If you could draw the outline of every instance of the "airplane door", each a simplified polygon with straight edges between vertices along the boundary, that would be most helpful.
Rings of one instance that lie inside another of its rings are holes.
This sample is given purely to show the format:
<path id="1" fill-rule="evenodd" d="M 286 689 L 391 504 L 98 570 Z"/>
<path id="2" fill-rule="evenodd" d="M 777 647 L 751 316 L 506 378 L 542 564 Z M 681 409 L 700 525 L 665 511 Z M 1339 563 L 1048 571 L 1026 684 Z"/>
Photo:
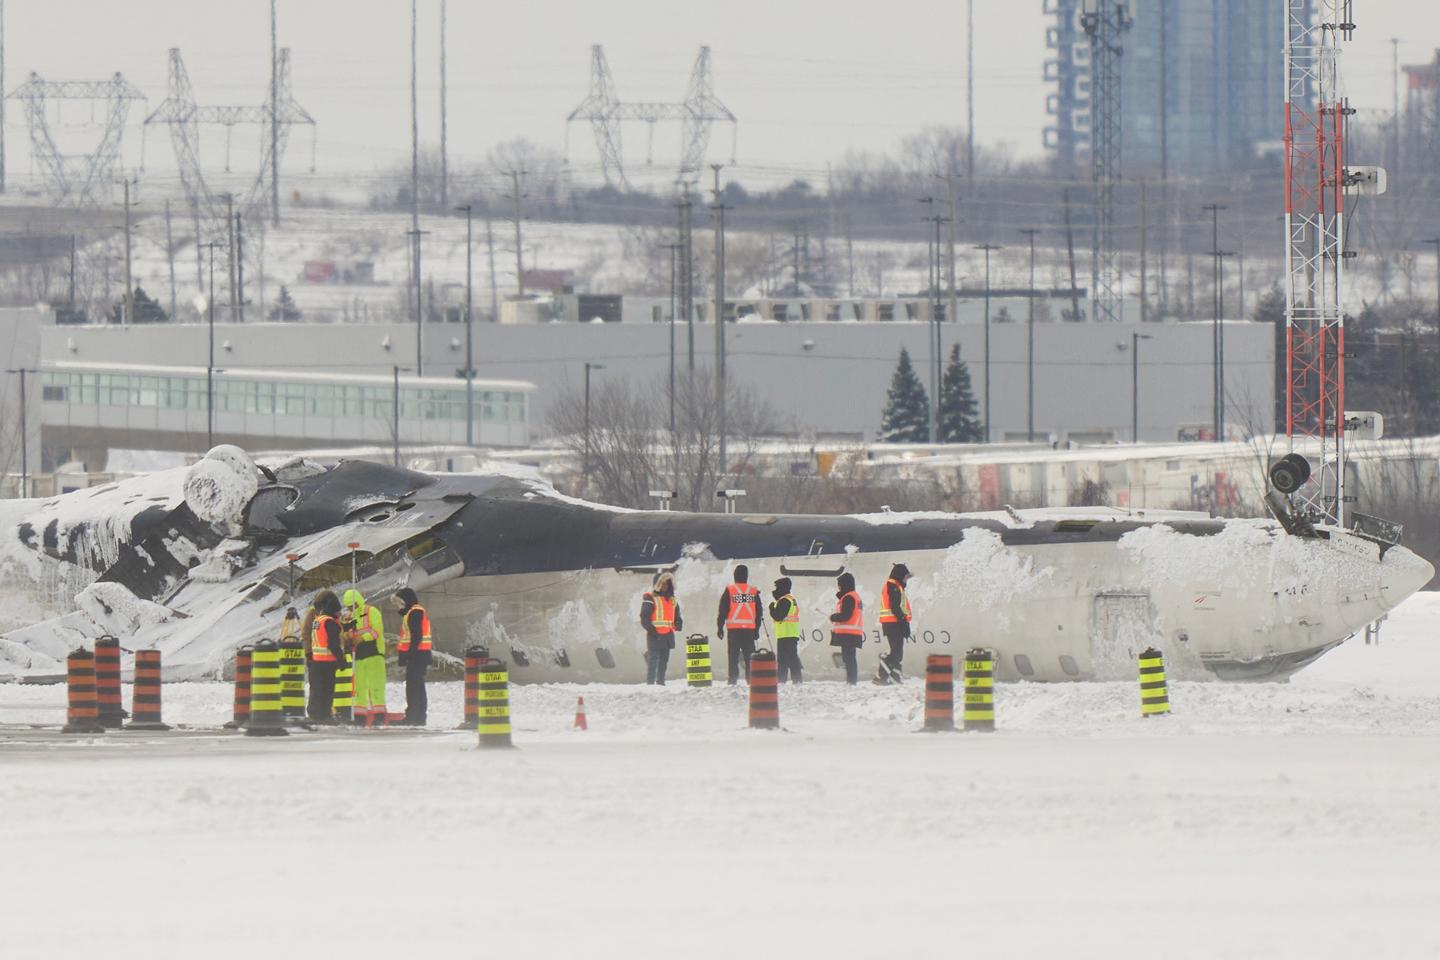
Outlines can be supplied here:
<path id="1" fill-rule="evenodd" d="M 1094 680 L 1130 680 L 1137 676 L 1137 655 L 1149 646 L 1161 643 L 1159 633 L 1154 624 L 1154 614 L 1148 593 L 1127 593 L 1123 594 L 1098 594 L 1093 598 L 1090 643 L 1091 674 Z"/>

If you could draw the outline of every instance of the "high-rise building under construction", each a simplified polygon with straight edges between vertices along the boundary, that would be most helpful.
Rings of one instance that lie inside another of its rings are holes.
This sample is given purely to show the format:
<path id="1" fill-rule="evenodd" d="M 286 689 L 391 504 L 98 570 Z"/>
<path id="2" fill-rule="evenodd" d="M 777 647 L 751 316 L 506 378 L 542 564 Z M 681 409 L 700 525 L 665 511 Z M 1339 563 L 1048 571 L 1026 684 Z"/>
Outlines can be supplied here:
<path id="1" fill-rule="evenodd" d="M 1284 8 L 1272 0 L 1128 0 L 1133 23 L 1123 37 L 1120 61 L 1122 149 L 1125 175 L 1194 174 L 1247 168 L 1281 155 L 1283 84 Z M 1082 26 L 1082 13 L 1110 0 L 1042 0 L 1048 17 L 1045 79 L 1056 85 L 1046 104 L 1051 120 L 1044 139 L 1062 171 L 1082 175 L 1089 160 L 1094 117 L 1091 75 L 1091 41 Z"/>

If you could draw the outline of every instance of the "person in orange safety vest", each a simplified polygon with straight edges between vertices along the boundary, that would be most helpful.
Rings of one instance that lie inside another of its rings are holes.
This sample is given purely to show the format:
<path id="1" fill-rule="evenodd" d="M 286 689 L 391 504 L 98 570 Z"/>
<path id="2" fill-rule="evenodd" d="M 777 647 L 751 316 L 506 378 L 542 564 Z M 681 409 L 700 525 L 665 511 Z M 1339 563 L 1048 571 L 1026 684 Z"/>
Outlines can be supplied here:
<path id="1" fill-rule="evenodd" d="M 742 665 L 747 683 L 750 676 L 750 658 L 755 652 L 763 614 L 759 590 L 748 583 L 748 566 L 739 563 L 734 570 L 733 581 L 721 593 L 717 621 L 717 636 L 728 640 L 728 684 L 737 684 Z"/>
<path id="2" fill-rule="evenodd" d="M 654 587 L 643 595 L 639 619 L 647 640 L 647 684 L 664 685 L 670 651 L 674 648 L 674 637 L 683 627 L 683 620 L 675 593 L 673 576 L 666 571 L 656 576 Z"/>
<path id="3" fill-rule="evenodd" d="M 836 609 L 831 615 L 831 645 L 840 648 L 846 674 L 846 684 L 855 685 L 858 680 L 858 651 L 865 639 L 863 620 L 863 604 L 855 588 L 854 575 L 847 572 L 837 578 Z"/>
<path id="4" fill-rule="evenodd" d="M 904 679 L 901 670 L 905 644 L 911 635 L 911 624 L 913 617 L 907 588 L 911 573 L 903 563 L 895 563 L 882 590 L 879 618 L 882 633 L 889 645 L 888 654 L 881 654 L 875 682 L 881 684 L 893 682 L 898 683 Z"/>
<path id="5" fill-rule="evenodd" d="M 398 661 L 405 671 L 406 705 L 403 725 L 423 726 L 427 723 L 428 701 L 426 674 L 431 661 L 433 640 L 431 623 L 428 613 L 420 603 L 414 590 L 407 587 L 397 591 L 396 596 L 401 618 L 400 637 L 397 645 Z"/>

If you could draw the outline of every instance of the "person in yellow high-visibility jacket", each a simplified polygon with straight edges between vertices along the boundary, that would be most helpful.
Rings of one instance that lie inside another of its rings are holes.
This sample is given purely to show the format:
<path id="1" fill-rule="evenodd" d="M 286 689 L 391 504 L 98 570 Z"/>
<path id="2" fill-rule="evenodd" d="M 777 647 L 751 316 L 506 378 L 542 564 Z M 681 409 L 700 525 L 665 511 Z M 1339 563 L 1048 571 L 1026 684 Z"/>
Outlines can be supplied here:
<path id="1" fill-rule="evenodd" d="M 368 726 L 384 724 L 386 716 L 385 665 L 385 645 L 382 612 L 377 606 L 367 604 L 363 596 L 357 589 L 352 588 L 344 592 L 342 599 L 347 618 L 351 623 L 354 646 L 354 701 L 353 716 L 356 723 Z"/>

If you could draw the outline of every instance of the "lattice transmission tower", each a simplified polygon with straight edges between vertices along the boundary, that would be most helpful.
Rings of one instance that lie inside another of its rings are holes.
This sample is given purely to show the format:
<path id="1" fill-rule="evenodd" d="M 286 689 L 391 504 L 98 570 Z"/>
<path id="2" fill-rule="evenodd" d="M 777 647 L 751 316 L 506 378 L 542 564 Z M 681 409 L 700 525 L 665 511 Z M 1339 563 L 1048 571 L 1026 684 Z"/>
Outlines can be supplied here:
<path id="1" fill-rule="evenodd" d="M 282 48 L 277 55 L 273 117 L 269 96 L 261 105 L 215 106 L 197 104 L 179 48 L 169 50 L 168 97 L 145 119 L 145 127 L 167 125 L 185 195 L 213 231 L 223 234 L 226 215 L 219 197 L 207 184 L 200 160 L 200 125 L 221 125 L 226 131 L 226 168 L 229 172 L 229 142 L 235 126 L 261 126 L 260 168 L 243 195 L 234 196 L 235 210 L 251 213 L 272 203 L 272 165 L 280 162 L 293 125 L 309 126 L 311 133 L 311 171 L 314 167 L 315 119 L 295 100 L 291 86 L 290 49 Z"/>
<path id="2" fill-rule="evenodd" d="M 1319 466 L 1310 483 L 1296 495 L 1311 516 L 1343 526 L 1345 512 L 1345 375 L 1344 352 L 1345 197 L 1354 185 L 1344 152 L 1348 116 L 1354 112 L 1342 95 L 1338 68 L 1340 44 L 1354 33 L 1349 0 L 1286 0 L 1284 137 L 1286 160 L 1286 278 L 1287 378 L 1286 431 L 1291 440 L 1306 437 L 1319 444 Z"/>
<path id="3" fill-rule="evenodd" d="M 653 156 L 654 127 L 659 122 L 679 122 L 681 129 L 681 154 L 676 183 L 685 187 L 695 184 L 701 174 L 714 123 L 725 122 L 732 126 L 731 160 L 733 164 L 738 128 L 737 118 L 715 94 L 709 46 L 702 46 L 693 65 L 685 98 L 679 102 L 622 101 L 619 97 L 602 45 L 591 47 L 590 89 L 585 99 L 568 115 L 566 127 L 567 157 L 570 125 L 587 121 L 591 127 L 606 183 L 627 189 L 629 185 L 625 175 L 622 142 L 622 123 L 639 121 L 648 124 L 647 164 Z"/>
<path id="4" fill-rule="evenodd" d="M 1119 63 L 1123 52 L 1121 37 L 1133 24 L 1130 3 L 1123 0 L 1083 0 L 1081 23 L 1091 42 L 1091 163 L 1094 216 L 1092 244 L 1092 311 L 1094 320 L 1115 322 L 1122 319 L 1122 280 L 1114 235 L 1115 190 L 1121 175 L 1122 139 L 1122 88 Z"/>
<path id="5" fill-rule="evenodd" d="M 116 179 L 115 169 L 120 160 L 122 143 L 131 104 L 146 97 L 117 72 L 110 80 L 88 81 L 46 81 L 33 71 L 28 80 L 8 96 L 23 103 L 34 157 L 42 173 L 47 193 L 57 205 L 89 207 L 108 201 Z M 65 153 L 57 143 L 51 123 L 52 113 L 62 123 L 63 102 L 89 103 L 88 118 L 79 125 L 100 128 L 101 132 L 93 149 L 83 153 Z"/>

